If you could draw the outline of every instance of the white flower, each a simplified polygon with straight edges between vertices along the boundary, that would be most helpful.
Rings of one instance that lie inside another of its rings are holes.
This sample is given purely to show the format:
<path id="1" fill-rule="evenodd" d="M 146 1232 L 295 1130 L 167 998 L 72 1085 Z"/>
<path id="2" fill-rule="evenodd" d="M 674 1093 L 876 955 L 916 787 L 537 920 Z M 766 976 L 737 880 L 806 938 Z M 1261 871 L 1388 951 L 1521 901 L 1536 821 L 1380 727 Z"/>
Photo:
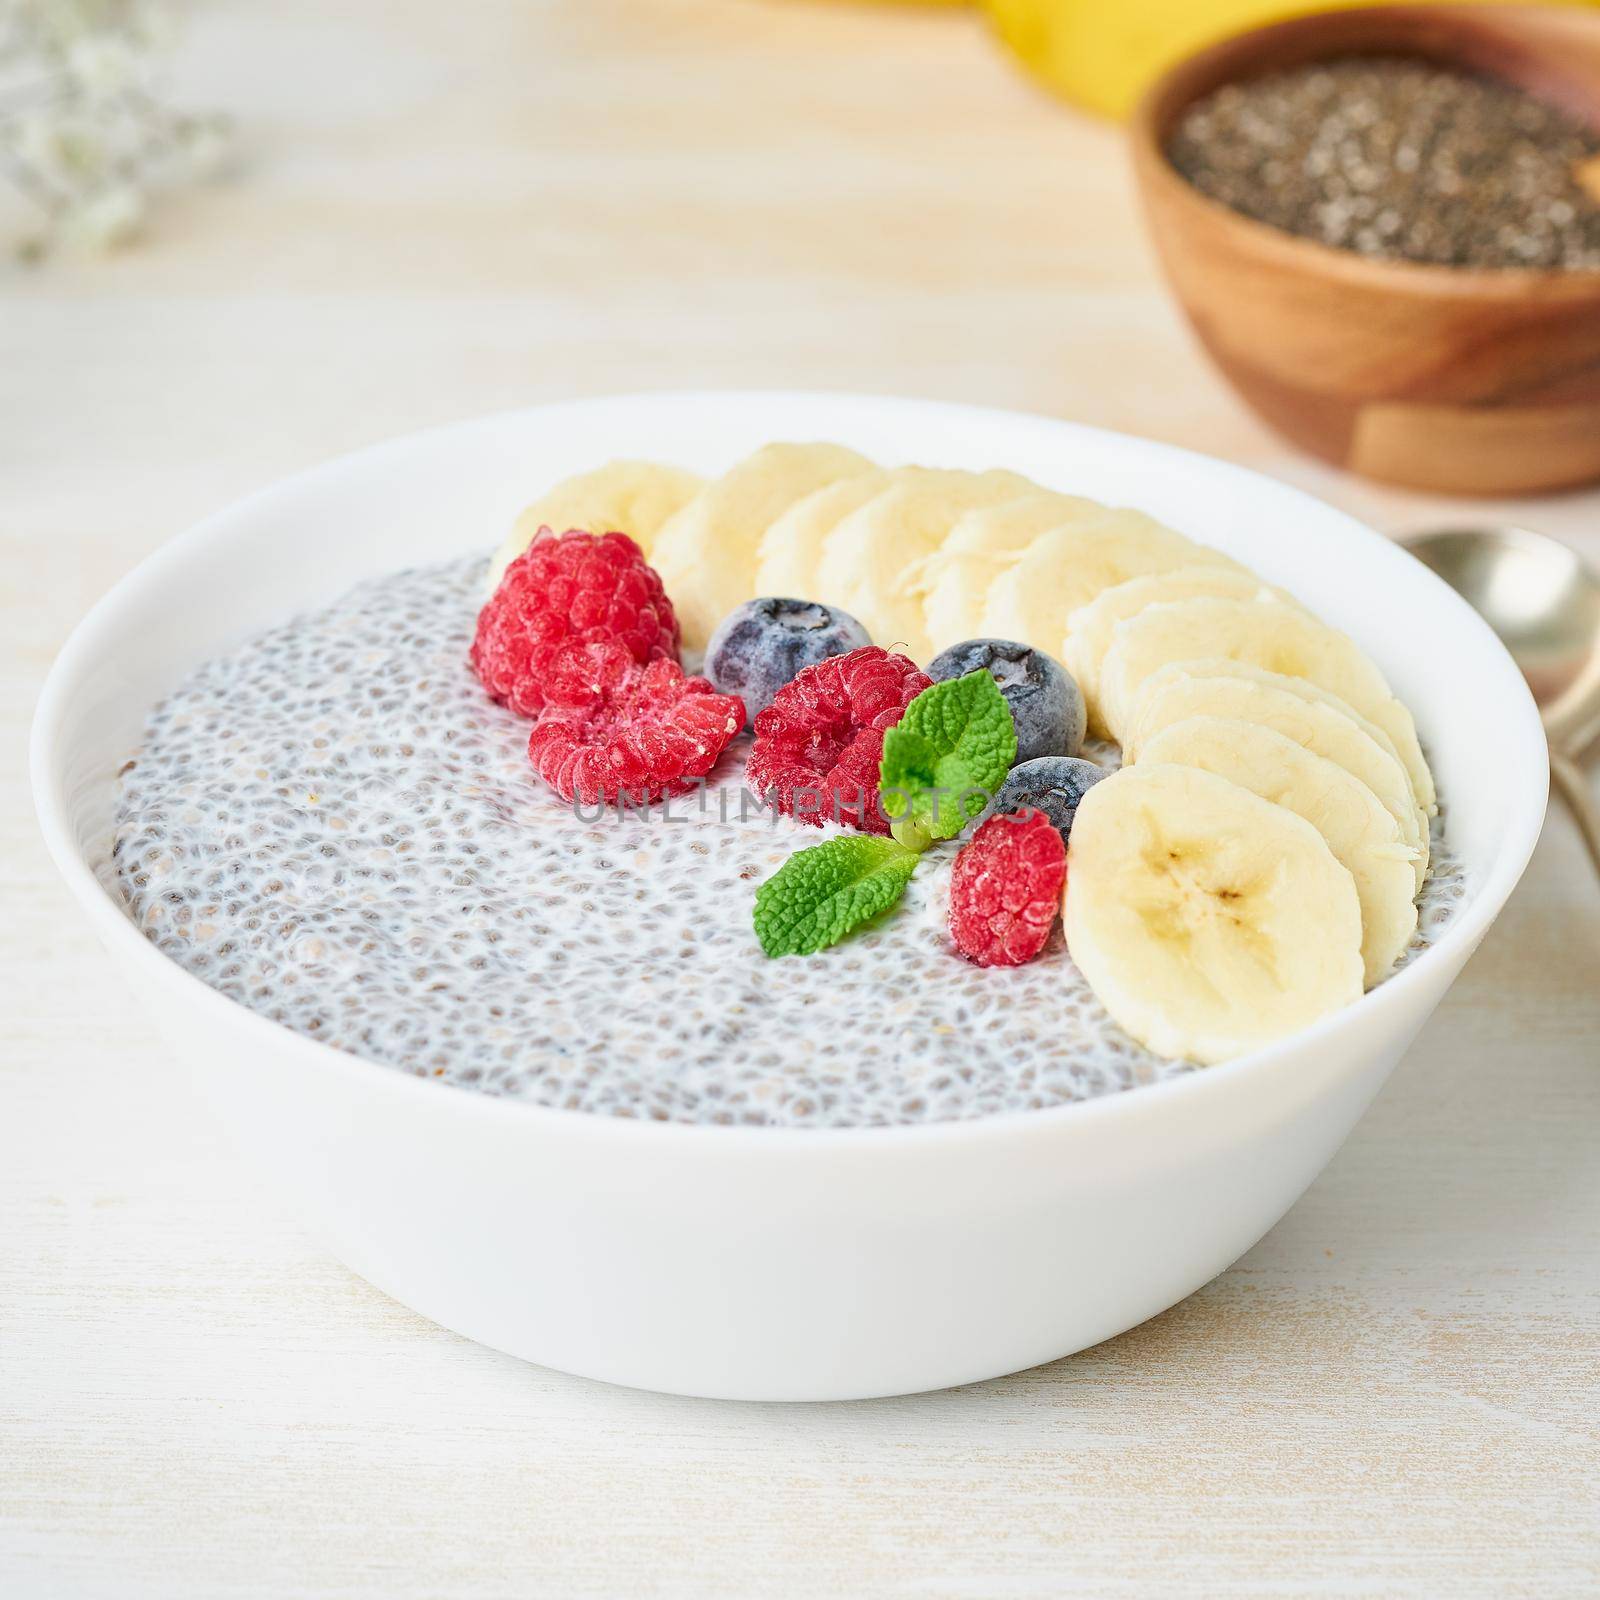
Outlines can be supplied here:
<path id="1" fill-rule="evenodd" d="M 228 126 L 224 118 L 180 114 L 164 105 L 155 91 L 157 59 L 170 39 L 168 10 L 152 0 L 0 0 L 0 22 L 5 22 L 3 73 L 8 88 L 23 87 L 0 112 L 0 168 L 42 212 L 42 231 L 16 241 L 19 255 L 39 259 L 53 239 L 68 239 L 100 249 L 114 247 L 139 231 L 153 197 L 180 182 L 214 173 L 226 158 Z"/>
<path id="2" fill-rule="evenodd" d="M 85 35 L 74 42 L 67 53 L 69 70 L 91 103 L 99 104 L 112 99 L 125 90 L 141 86 L 143 78 L 142 64 L 127 43 L 118 37 L 101 33 Z"/>
<path id="3" fill-rule="evenodd" d="M 108 250 L 127 241 L 136 235 L 145 217 L 146 207 L 144 196 L 129 184 L 120 184 L 100 189 L 76 205 L 67 219 L 67 227 L 74 236 L 95 249 Z"/>
<path id="4" fill-rule="evenodd" d="M 16 116 L 6 131 L 8 141 L 18 160 L 28 167 L 43 171 L 53 170 L 62 161 L 57 115 L 48 111 L 33 111 Z"/>
<path id="5" fill-rule="evenodd" d="M 111 153 L 105 133 L 86 116 L 63 110 L 54 118 L 51 130 L 54 146 L 54 166 L 57 176 L 80 183 L 96 180 L 111 164 Z"/>

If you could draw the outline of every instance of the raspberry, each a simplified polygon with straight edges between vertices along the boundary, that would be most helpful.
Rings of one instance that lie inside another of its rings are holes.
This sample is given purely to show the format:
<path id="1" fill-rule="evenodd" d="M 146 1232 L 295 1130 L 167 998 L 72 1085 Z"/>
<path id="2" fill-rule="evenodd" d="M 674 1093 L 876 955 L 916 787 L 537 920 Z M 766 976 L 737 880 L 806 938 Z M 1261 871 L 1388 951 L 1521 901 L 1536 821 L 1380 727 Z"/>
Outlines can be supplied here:
<path id="1" fill-rule="evenodd" d="M 819 826 L 828 819 L 872 833 L 887 834 L 890 827 L 878 804 L 878 777 L 885 731 L 899 722 L 907 705 L 933 682 L 906 657 L 868 646 L 817 662 L 798 673 L 754 720 L 755 742 L 748 761 L 747 778 L 757 795 L 798 820 Z"/>
<path id="2" fill-rule="evenodd" d="M 690 788 L 690 780 L 705 776 L 746 720 L 741 699 L 717 693 L 704 678 L 685 676 L 677 662 L 658 658 L 640 668 L 621 645 L 605 643 L 570 647 L 553 686 L 569 696 L 568 703 L 546 705 L 529 737 L 528 756 L 542 780 L 564 799 L 591 805 L 623 799 L 641 805 Z"/>
<path id="3" fill-rule="evenodd" d="M 1059 910 L 1066 881 L 1066 849 L 1057 830 L 1042 811 L 1030 810 L 994 817 L 980 827 L 954 861 L 951 876 L 949 926 L 958 951 L 979 966 L 1017 966 L 1032 960 L 1044 948 Z"/>
<path id="4" fill-rule="evenodd" d="M 536 715 L 548 702 L 548 685 L 570 645 L 607 641 L 625 646 L 632 663 L 641 666 L 655 659 L 678 660 L 680 635 L 677 619 L 660 581 L 632 539 L 618 531 L 595 535 L 575 529 L 555 536 L 545 529 L 507 569 L 496 591 L 480 612 L 469 660 L 490 694 L 524 716 Z"/>
<path id="5" fill-rule="evenodd" d="M 625 698 L 635 688 L 642 669 L 627 645 L 615 639 L 566 644 L 552 654 L 542 685 L 544 708 L 536 720 L 558 713 L 596 714 L 616 699 Z"/>

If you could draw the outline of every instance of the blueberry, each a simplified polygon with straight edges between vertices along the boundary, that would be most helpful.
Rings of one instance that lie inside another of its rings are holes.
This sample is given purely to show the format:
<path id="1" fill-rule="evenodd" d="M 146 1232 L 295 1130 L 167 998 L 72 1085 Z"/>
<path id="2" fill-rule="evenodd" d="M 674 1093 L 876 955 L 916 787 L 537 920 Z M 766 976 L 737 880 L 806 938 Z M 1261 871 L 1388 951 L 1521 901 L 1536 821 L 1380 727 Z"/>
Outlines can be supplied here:
<path id="1" fill-rule="evenodd" d="M 1000 639 L 977 639 L 954 645 L 939 654 L 926 670 L 935 682 L 962 676 L 979 669 L 989 670 L 1012 710 L 1017 736 L 1017 762 L 1026 762 L 1040 757 L 1074 755 L 1081 747 L 1086 729 L 1086 710 L 1083 696 L 1073 679 L 1055 659 L 1024 644 Z"/>
<path id="2" fill-rule="evenodd" d="M 871 639 L 861 624 L 842 610 L 803 600 L 763 597 L 746 602 L 723 619 L 708 642 L 703 670 L 719 692 L 740 695 L 751 722 L 800 671 L 822 660 L 870 645 Z"/>
<path id="3" fill-rule="evenodd" d="M 1056 828 L 1064 843 L 1068 841 L 1077 807 L 1087 789 L 1108 775 L 1108 771 L 1087 760 L 1075 757 L 1047 756 L 1024 762 L 1013 768 L 980 818 L 980 823 L 995 815 L 1010 814 L 1030 807 L 1042 811 Z"/>

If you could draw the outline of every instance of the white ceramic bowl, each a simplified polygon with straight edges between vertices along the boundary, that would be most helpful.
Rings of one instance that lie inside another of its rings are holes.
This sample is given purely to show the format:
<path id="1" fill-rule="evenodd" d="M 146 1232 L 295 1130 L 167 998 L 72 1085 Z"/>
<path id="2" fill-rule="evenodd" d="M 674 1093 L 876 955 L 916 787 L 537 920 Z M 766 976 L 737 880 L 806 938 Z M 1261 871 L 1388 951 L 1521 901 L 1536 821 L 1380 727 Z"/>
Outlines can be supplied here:
<path id="1" fill-rule="evenodd" d="M 1480 940 L 1525 867 L 1547 798 L 1545 744 L 1528 690 L 1488 627 L 1419 563 L 1350 518 L 1277 482 L 1178 449 L 1029 416 L 875 397 L 748 393 L 637 396 L 541 407 L 404 438 L 306 472 L 220 513 L 158 551 L 93 610 L 62 651 L 38 707 L 32 752 L 38 809 L 53 856 L 121 969 L 238 1142 L 270 1172 L 338 1258 L 396 1299 L 474 1339 L 558 1369 L 653 1389 L 745 1399 L 837 1399 L 918 1391 L 999 1375 L 1088 1347 L 1174 1304 L 1234 1261 L 1283 1215 L 1337 1149 Z M 191 666 L 298 608 L 328 600 L 365 575 L 495 545 L 517 509 L 548 481 L 612 456 L 646 455 L 714 471 L 770 438 L 836 438 L 886 462 L 1015 468 L 1048 485 L 1142 508 L 1291 588 L 1369 649 L 1415 712 L 1449 810 L 1450 841 L 1470 867 L 1470 898 L 1433 950 L 1356 1004 L 1281 1044 L 1224 1066 L 1083 1105 L 918 1129 L 797 1131 L 644 1124 L 491 1099 L 338 1053 L 237 1006 L 158 953 L 126 919 L 106 867 L 113 773 L 138 742 L 145 712 Z"/>

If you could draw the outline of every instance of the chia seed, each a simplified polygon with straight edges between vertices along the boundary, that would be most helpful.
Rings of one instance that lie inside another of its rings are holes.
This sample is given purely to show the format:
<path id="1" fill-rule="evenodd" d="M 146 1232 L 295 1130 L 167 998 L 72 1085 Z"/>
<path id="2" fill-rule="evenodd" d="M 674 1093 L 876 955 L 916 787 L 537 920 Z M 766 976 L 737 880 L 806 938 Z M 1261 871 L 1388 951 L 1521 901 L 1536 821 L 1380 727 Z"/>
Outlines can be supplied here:
<path id="1" fill-rule="evenodd" d="M 344 1051 L 471 1092 L 608 1115 L 702 1123 L 815 1127 L 926 1123 L 1055 1106 L 1165 1079 L 1193 1069 L 1146 1052 L 1111 1021 L 1070 958 L 1058 927 L 1041 957 L 1021 969 L 977 969 L 955 954 L 945 924 L 952 851 L 922 867 L 894 916 L 812 959 L 766 960 L 750 928 L 755 889 L 797 849 L 830 834 L 740 804 L 747 739 L 734 741 L 703 793 L 672 802 L 671 818 L 574 810 L 538 784 L 526 756 L 529 722 L 489 700 L 467 663 L 486 562 L 470 560 L 381 576 L 196 668 L 149 717 L 141 749 L 119 774 L 109 860 L 130 918 L 160 950 L 219 992 L 293 1030 Z M 1445 927 L 1466 894 L 1462 871 L 1436 839 L 1411 960 Z M 1083 754 L 1114 767 L 1115 747 L 1088 747 Z"/>
<path id="2" fill-rule="evenodd" d="M 1192 105 L 1169 139 L 1167 154 L 1176 170 L 1201 192 L 1247 217 L 1308 239 L 1378 259 L 1486 269 L 1600 270 L 1600 130 L 1511 84 L 1414 59 L 1375 56 L 1333 59 L 1224 86 Z"/>

